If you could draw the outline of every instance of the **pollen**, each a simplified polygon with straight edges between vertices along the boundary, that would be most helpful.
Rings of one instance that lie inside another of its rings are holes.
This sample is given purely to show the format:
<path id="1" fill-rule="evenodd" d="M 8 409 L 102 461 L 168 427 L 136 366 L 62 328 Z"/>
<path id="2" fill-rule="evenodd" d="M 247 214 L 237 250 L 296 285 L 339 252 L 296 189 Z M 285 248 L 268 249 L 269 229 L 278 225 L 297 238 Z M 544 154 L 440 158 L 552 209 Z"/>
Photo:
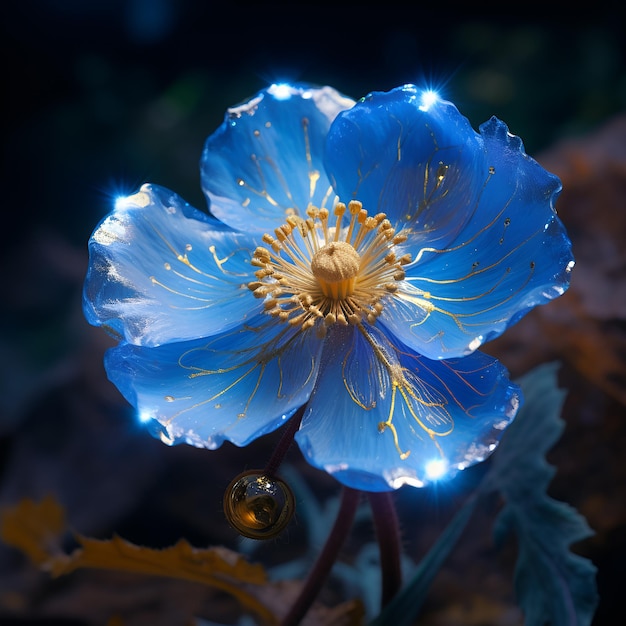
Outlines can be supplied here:
<path id="1" fill-rule="evenodd" d="M 262 239 L 265 245 L 256 248 L 252 259 L 256 280 L 247 284 L 255 297 L 263 298 L 266 313 L 285 323 L 299 326 L 303 329 L 315 328 L 321 337 L 332 324 L 356 324 L 366 321 L 373 324 L 382 312 L 387 301 L 398 293 L 399 284 L 405 277 L 403 266 L 411 262 L 411 255 L 398 253 L 397 246 L 407 240 L 405 234 L 397 232 L 383 213 L 370 216 L 359 201 L 353 200 L 346 205 L 340 202 L 331 210 L 309 206 L 305 218 L 291 213 L 285 223 L 276 228 L 273 235 L 265 234 Z"/>

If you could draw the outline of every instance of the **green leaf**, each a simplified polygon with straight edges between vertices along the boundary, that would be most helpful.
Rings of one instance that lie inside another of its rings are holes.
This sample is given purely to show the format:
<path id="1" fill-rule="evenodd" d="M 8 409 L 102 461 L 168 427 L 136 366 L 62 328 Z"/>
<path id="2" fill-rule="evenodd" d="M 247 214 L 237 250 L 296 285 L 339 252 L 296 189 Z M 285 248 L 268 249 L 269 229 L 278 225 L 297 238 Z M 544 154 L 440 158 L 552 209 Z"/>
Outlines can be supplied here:
<path id="1" fill-rule="evenodd" d="M 572 544 L 593 534 L 586 521 L 574 508 L 547 495 L 546 490 L 556 470 L 546 462 L 545 454 L 559 438 L 565 423 L 559 418 L 566 393 L 558 388 L 557 375 L 558 364 L 552 363 L 536 368 L 519 381 L 525 396 L 525 403 L 515 420 L 507 430 L 499 447 L 492 457 L 490 469 L 481 487 L 483 492 L 497 489 L 505 500 L 505 505 L 494 525 L 494 536 L 497 544 L 501 544 L 511 532 L 515 533 L 518 544 L 518 554 L 515 572 L 515 588 L 520 606 L 524 612 L 526 626 L 585 626 L 591 624 L 597 605 L 596 568 L 589 560 L 571 552 L 570 548 Z"/>

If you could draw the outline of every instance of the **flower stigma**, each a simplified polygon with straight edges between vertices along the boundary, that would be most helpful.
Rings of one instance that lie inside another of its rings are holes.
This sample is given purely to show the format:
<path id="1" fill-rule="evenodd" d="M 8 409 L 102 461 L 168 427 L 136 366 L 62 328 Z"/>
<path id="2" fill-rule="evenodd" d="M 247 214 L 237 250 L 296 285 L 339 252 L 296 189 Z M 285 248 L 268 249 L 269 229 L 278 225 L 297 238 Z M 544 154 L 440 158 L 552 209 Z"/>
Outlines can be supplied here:
<path id="1" fill-rule="evenodd" d="M 383 212 L 370 217 L 360 201 L 352 200 L 347 204 L 338 201 L 331 213 L 328 209 L 309 206 L 306 220 L 296 215 L 289 215 L 285 223 L 274 231 L 274 236 L 265 233 L 262 241 L 267 245 L 256 248 L 251 264 L 259 268 L 255 273 L 258 280 L 249 283 L 248 288 L 259 298 L 264 298 L 266 312 L 284 322 L 307 329 L 315 326 L 319 335 L 324 336 L 328 327 L 334 324 L 358 324 L 365 320 L 373 324 L 384 309 L 384 300 L 398 290 L 398 282 L 405 278 L 404 266 L 412 260 L 410 254 L 396 255 L 395 246 L 406 241 L 406 235 L 395 230 Z"/>

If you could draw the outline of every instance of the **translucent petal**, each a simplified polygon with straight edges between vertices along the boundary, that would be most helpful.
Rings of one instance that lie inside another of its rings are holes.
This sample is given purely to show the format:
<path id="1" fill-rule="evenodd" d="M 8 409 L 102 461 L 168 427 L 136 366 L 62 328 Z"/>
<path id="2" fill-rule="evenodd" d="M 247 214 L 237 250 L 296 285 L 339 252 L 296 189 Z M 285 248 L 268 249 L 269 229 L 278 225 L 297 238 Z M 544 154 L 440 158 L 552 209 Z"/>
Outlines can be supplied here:
<path id="1" fill-rule="evenodd" d="M 302 215 L 311 202 L 318 207 L 328 204 L 334 197 L 322 165 L 323 147 L 330 124 L 338 112 L 353 105 L 353 101 L 343 96 L 330 87 L 314 88 L 304 86 L 272 85 L 246 103 L 228 110 L 222 125 L 206 142 L 201 163 L 202 186 L 210 201 L 211 212 L 228 225 L 249 232 L 273 232 L 291 212 Z"/>
<path id="2" fill-rule="evenodd" d="M 314 332 L 306 332 L 261 314 L 245 325 L 210 338 L 152 348 L 124 344 L 110 350 L 106 356 L 105 365 L 110 379 L 137 410 L 142 421 L 160 423 L 157 433 L 166 444 L 184 442 L 198 447 L 215 448 L 227 440 L 239 446 L 245 446 L 256 438 L 277 428 L 298 408 L 307 401 L 316 378 L 321 343 Z"/>
<path id="3" fill-rule="evenodd" d="M 414 248 L 429 245 L 446 246 L 464 227 L 471 217 L 471 208 L 475 205 L 483 184 L 484 157 L 478 135 L 452 103 L 441 100 L 425 101 L 425 92 L 410 84 L 385 93 L 374 92 L 338 116 L 329 132 L 325 162 L 328 173 L 340 198 L 345 202 L 353 198 L 359 199 L 370 213 L 384 212 L 394 225 L 411 231 L 411 243 Z"/>
<path id="4" fill-rule="evenodd" d="M 172 192 L 156 186 L 144 185 L 137 194 L 118 201 L 115 210 L 100 223 L 89 240 L 90 261 L 84 288 L 84 311 L 89 322 L 95 325 L 106 325 L 133 344 L 154 346 L 164 343 L 209 336 L 240 324 L 262 306 L 245 286 L 254 276 L 250 262 L 251 252 L 255 246 L 245 235 L 231 231 L 222 224 L 191 207 Z"/>
<path id="5" fill-rule="evenodd" d="M 418 351 L 432 358 L 447 358 L 470 353 L 483 343 L 497 336 L 536 305 L 543 304 L 560 295 L 568 288 L 573 261 L 570 241 L 553 207 L 561 188 L 560 181 L 525 154 L 521 140 L 509 133 L 505 124 L 493 117 L 481 127 L 485 166 L 479 182 L 483 191 L 471 210 L 472 218 L 457 237 L 446 247 L 428 246 L 414 251 L 412 264 L 406 267 L 406 285 L 397 292 L 401 300 L 386 306 L 381 319 L 391 332 Z"/>
<path id="6" fill-rule="evenodd" d="M 389 339 L 374 327 L 364 327 L 364 333 L 353 327 L 333 328 L 324 349 L 318 381 L 296 438 L 305 457 L 312 465 L 325 470 L 350 487 L 371 491 L 391 490 L 407 484 L 419 487 L 454 473 L 486 458 L 495 448 L 504 430 L 514 417 L 520 405 L 520 389 L 510 382 L 505 368 L 491 357 L 479 352 L 461 359 L 430 360 Z"/>

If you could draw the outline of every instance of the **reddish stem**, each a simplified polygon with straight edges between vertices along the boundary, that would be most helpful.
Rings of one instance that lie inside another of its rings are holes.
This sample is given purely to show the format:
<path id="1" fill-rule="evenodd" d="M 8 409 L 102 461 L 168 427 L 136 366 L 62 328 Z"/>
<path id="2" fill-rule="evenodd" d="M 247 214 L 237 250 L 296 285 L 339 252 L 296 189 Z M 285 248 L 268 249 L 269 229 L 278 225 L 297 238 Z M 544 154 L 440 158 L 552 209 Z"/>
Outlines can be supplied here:
<path id="1" fill-rule="evenodd" d="M 402 583 L 401 560 L 401 537 L 398 518 L 391 492 L 368 493 L 372 511 L 380 553 L 382 580 L 382 593 L 381 604 L 383 608 L 392 600 L 401 587 Z"/>
<path id="2" fill-rule="evenodd" d="M 308 576 L 295 602 L 281 623 L 281 626 L 298 626 L 314 602 L 325 582 L 338 556 L 340 550 L 351 529 L 360 499 L 360 492 L 344 486 L 342 493 L 339 510 L 334 525 L 318 558 Z"/>
<path id="3" fill-rule="evenodd" d="M 301 406 L 296 412 L 288 421 L 286 428 L 273 451 L 271 456 L 266 465 L 263 472 L 265 476 L 274 477 L 279 467 L 293 442 L 295 434 L 298 430 L 304 414 L 305 406 Z"/>

